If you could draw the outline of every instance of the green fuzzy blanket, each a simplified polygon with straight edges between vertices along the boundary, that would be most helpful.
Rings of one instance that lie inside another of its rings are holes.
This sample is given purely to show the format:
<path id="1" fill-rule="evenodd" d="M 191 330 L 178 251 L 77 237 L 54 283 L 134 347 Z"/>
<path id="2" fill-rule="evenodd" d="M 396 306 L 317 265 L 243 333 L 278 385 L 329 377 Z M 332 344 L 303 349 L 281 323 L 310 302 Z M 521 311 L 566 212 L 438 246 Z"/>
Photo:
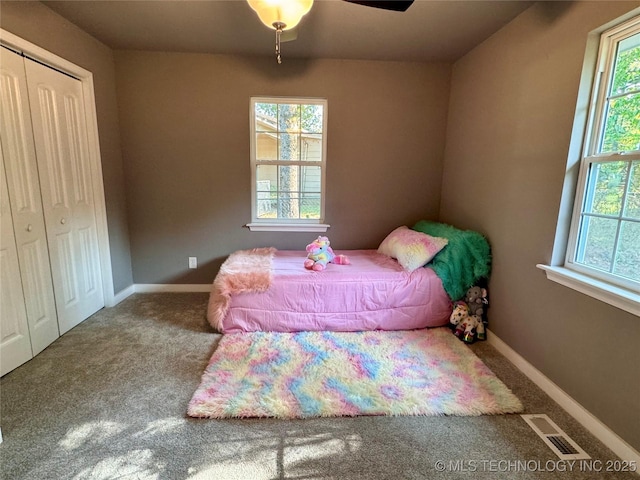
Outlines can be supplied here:
<path id="1" fill-rule="evenodd" d="M 448 239 L 449 243 L 427 266 L 433 269 L 440 279 L 446 292 L 453 301 L 461 299 L 465 296 L 467 290 L 483 277 L 488 278 L 491 268 L 491 255 L 489 243 L 480 233 L 468 230 L 464 231 L 447 224 L 421 220 L 414 225 L 411 229 L 436 237 L 443 237 Z"/>

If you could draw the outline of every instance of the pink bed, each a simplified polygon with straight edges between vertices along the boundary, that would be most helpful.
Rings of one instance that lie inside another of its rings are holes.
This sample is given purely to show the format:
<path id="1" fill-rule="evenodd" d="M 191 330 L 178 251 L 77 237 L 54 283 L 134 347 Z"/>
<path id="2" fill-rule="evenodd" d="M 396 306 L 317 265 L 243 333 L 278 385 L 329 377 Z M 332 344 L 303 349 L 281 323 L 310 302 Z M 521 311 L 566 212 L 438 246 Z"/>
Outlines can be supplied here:
<path id="1" fill-rule="evenodd" d="M 263 264 L 263 284 L 257 283 L 250 261 L 230 269 L 234 275 L 223 287 L 221 283 L 224 264 L 213 286 L 208 313 L 209 322 L 222 333 L 261 331 L 289 332 L 294 331 L 321 331 L 404 330 L 447 325 L 451 310 L 450 301 L 437 275 L 429 268 L 419 268 L 410 273 L 406 271 L 393 259 L 372 250 L 335 251 L 349 256 L 351 265 L 329 264 L 324 271 L 316 272 L 303 268 L 306 251 L 276 251 L 272 249 L 262 249 L 270 252 L 268 262 L 263 256 L 257 260 Z"/>

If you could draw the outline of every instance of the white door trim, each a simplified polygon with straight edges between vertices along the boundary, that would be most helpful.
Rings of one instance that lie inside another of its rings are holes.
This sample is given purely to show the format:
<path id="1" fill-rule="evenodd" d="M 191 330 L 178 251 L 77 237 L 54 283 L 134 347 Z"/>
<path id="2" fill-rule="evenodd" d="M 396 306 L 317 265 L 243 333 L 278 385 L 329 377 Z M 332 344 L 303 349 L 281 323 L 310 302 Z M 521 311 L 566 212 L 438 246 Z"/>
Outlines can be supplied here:
<path id="1" fill-rule="evenodd" d="M 89 71 L 70 62 L 5 30 L 0 28 L 0 37 L 1 43 L 32 58 L 74 77 L 81 81 L 86 119 L 89 153 L 89 165 L 94 193 L 95 208 L 100 259 L 105 306 L 112 306 L 116 304 L 115 300 L 107 222 L 106 207 L 98 131 L 93 79 L 93 74 Z"/>

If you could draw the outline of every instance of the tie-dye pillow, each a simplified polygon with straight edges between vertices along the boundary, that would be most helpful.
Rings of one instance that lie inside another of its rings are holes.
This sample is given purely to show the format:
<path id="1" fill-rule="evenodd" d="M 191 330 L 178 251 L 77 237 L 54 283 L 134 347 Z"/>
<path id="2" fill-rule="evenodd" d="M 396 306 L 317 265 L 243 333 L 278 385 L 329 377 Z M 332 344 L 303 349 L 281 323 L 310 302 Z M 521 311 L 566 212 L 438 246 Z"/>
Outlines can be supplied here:
<path id="1" fill-rule="evenodd" d="M 378 252 L 396 259 L 404 269 L 410 272 L 426 264 L 441 250 L 447 245 L 448 241 L 446 238 L 435 237 L 419 232 L 410 229 L 406 226 L 401 226 L 392 231 L 383 241 L 378 248 Z"/>

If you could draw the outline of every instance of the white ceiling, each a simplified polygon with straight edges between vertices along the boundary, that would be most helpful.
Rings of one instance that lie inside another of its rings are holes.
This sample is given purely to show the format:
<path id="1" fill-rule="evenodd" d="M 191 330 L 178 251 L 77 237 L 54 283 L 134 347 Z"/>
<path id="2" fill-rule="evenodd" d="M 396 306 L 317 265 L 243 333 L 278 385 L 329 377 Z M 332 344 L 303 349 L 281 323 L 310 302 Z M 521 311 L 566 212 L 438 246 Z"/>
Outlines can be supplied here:
<path id="1" fill-rule="evenodd" d="M 446 1 L 418 0 L 405 12 L 388 11 L 349 3 L 339 0 L 315 0 L 313 7 L 298 26 L 298 39 L 282 44 L 283 62 L 288 58 L 331 58 L 418 61 L 455 61 L 531 5 L 532 1 L 464 0 L 450 0 Z M 43 3 L 113 49 L 123 49 L 253 55 L 273 55 L 275 34 L 261 23 L 257 16 L 244 0 L 187 1 L 162 0 L 130 1 L 56 0 Z"/>

